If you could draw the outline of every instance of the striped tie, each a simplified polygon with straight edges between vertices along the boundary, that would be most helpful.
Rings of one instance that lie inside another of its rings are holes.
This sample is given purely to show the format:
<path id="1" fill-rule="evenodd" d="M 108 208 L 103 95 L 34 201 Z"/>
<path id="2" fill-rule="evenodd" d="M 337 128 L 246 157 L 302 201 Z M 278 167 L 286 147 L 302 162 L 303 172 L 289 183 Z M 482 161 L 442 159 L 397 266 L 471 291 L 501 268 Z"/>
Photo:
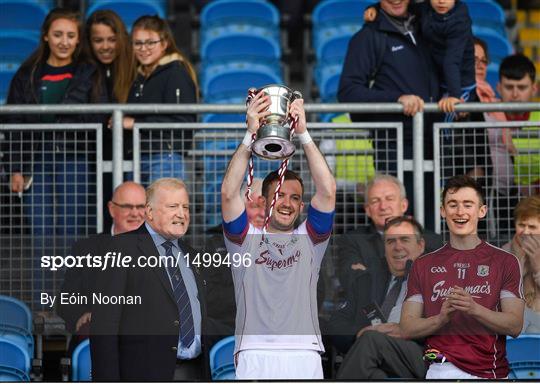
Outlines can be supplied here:
<path id="1" fill-rule="evenodd" d="M 194 341 L 194 325 L 192 311 L 188 293 L 179 268 L 176 264 L 168 265 L 173 263 L 167 262 L 167 267 L 169 275 L 171 279 L 173 293 L 178 307 L 180 323 L 180 337 L 181 343 L 184 348 L 188 348 Z M 172 251 L 173 243 L 170 241 L 165 241 L 162 245 L 165 250 L 165 256 L 174 256 Z"/>

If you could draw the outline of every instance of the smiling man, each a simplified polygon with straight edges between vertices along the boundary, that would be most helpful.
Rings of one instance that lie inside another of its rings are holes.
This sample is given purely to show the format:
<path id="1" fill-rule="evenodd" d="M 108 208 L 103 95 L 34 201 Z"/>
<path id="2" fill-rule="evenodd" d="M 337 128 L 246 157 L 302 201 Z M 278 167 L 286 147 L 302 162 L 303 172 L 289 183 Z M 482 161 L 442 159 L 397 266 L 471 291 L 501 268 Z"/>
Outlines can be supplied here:
<path id="1" fill-rule="evenodd" d="M 113 381 L 145 381 L 200 380 L 207 377 L 207 357 L 203 348 L 202 334 L 206 315 L 204 311 L 202 279 L 198 270 L 188 262 L 188 255 L 194 255 L 195 251 L 181 239 L 188 230 L 190 222 L 190 205 L 187 187 L 181 180 L 173 178 L 163 178 L 155 181 L 147 188 L 146 221 L 136 230 L 113 237 L 108 249 L 120 258 L 128 256 L 133 257 L 127 267 L 111 267 L 101 273 L 95 290 L 105 296 L 125 296 L 140 297 L 140 304 L 94 305 L 91 328 L 92 370 L 94 379 Z"/>
<path id="2" fill-rule="evenodd" d="M 253 99 L 248 107 L 246 139 L 239 146 L 230 162 L 221 189 L 225 241 L 229 253 L 243 255 L 244 259 L 242 265 L 232 267 L 237 308 L 236 321 L 236 375 L 238 379 L 323 379 L 322 365 L 320 355 L 324 350 L 319 329 L 316 290 L 320 267 L 331 234 L 335 205 L 336 183 L 322 155 L 307 131 L 303 100 L 299 99 L 292 102 L 289 111 L 292 117 L 299 119 L 295 131 L 303 148 L 315 187 L 315 192 L 308 210 L 307 219 L 297 226 L 297 222 L 304 208 L 304 188 L 302 179 L 295 172 L 287 171 L 284 176 L 284 180 L 272 210 L 271 205 L 279 178 L 277 171 L 271 173 L 264 179 L 259 200 L 264 204 L 266 215 L 270 216 L 267 228 L 257 228 L 248 222 L 245 203 L 240 191 L 251 153 L 250 145 L 252 134 L 258 131 L 261 119 L 269 115 L 270 97 L 260 91 Z"/>
<path id="3" fill-rule="evenodd" d="M 426 379 L 478 379 L 485 378 L 502 379 L 508 376 L 509 371 L 505 348 L 507 334 L 516 337 L 522 329 L 524 305 L 519 262 L 515 256 L 481 240 L 477 233 L 478 221 L 486 216 L 487 209 L 481 189 L 474 179 L 466 176 L 458 176 L 448 180 L 442 195 L 441 215 L 446 221 L 450 235 L 450 242 L 439 250 L 421 257 L 414 262 L 408 281 L 407 296 L 402 310 L 400 326 L 405 337 L 413 339 L 426 337 L 426 359 L 430 364 Z"/>
<path id="4" fill-rule="evenodd" d="M 334 313 L 329 322 L 329 335 L 341 352 L 348 352 L 338 374 L 336 379 L 384 379 L 390 377 L 423 379 L 426 371 L 422 358 L 423 352 L 423 343 L 404 339 L 399 324 L 402 304 L 405 297 L 407 277 L 411 263 L 423 254 L 425 246 L 422 226 L 411 216 L 398 216 L 389 220 L 384 227 L 384 244 L 386 260 L 392 277 L 385 290 L 385 295 L 379 312 L 374 311 L 376 301 L 373 295 L 373 282 L 382 277 L 374 269 L 368 269 L 355 278 L 352 290 L 348 292 L 346 305 L 338 311 Z M 379 320 L 386 323 L 379 325 Z"/>

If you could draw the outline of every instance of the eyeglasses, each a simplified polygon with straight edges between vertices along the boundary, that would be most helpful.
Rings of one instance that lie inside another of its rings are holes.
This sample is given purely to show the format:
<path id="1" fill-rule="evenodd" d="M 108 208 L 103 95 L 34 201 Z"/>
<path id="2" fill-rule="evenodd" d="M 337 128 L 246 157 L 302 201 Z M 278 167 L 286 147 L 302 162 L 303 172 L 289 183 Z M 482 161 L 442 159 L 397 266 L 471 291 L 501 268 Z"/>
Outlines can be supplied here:
<path id="1" fill-rule="evenodd" d="M 144 210 L 146 206 L 145 204 L 134 205 L 130 204 L 119 204 L 113 201 L 111 201 L 114 205 L 122 209 L 130 211 L 134 209 L 139 210 Z"/>
<path id="2" fill-rule="evenodd" d="M 480 65 L 487 66 L 488 64 L 488 60 L 484 58 L 475 58 L 475 65 Z"/>
<path id="3" fill-rule="evenodd" d="M 133 44 L 133 45 L 136 50 L 140 50 L 144 47 L 145 47 L 150 50 L 151 50 L 156 47 L 157 44 L 163 40 L 164 39 L 159 39 L 157 40 L 138 41 L 134 41 Z"/>

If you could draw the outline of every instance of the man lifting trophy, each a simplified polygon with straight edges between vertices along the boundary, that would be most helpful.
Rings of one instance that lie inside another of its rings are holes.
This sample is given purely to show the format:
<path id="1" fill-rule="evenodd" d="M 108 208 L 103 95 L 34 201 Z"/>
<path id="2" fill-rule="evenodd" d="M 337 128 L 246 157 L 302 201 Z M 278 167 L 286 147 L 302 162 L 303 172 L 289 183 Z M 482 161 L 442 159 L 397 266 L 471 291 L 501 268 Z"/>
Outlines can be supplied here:
<path id="1" fill-rule="evenodd" d="M 224 236 L 229 254 L 240 254 L 248 258 L 242 265 L 231 267 L 234 281 L 237 309 L 235 354 L 237 379 L 323 379 L 320 354 L 324 351 L 319 328 L 316 290 L 320 266 L 331 234 L 334 214 L 336 186 L 334 178 L 324 158 L 308 133 L 302 97 L 285 86 L 271 85 L 255 91 L 250 89 L 247 110 L 247 133 L 233 155 L 223 180 L 221 192 Z M 289 139 L 294 132 L 303 148 L 315 187 L 306 218 L 298 227 L 294 226 L 304 207 L 303 197 L 304 187 L 300 176 L 284 167 L 267 175 L 263 182 L 261 201 L 265 207 L 267 219 L 265 226 L 260 229 L 253 227 L 248 221 L 243 197 L 240 192 L 252 150 L 263 158 L 272 159 L 286 157 L 284 164 L 294 152 L 294 146 Z"/>

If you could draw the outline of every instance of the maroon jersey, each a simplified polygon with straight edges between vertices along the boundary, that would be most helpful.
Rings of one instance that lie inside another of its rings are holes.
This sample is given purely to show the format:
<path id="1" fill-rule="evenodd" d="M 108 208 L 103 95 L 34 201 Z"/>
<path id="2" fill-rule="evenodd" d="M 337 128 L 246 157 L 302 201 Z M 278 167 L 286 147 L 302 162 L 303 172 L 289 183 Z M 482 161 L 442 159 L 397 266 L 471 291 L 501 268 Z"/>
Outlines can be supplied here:
<path id="1" fill-rule="evenodd" d="M 455 286 L 461 287 L 471 294 L 476 302 L 493 311 L 500 311 L 501 298 L 510 297 L 523 298 L 521 281 L 520 264 L 515 256 L 484 242 L 471 250 L 456 250 L 448 244 L 436 251 L 418 258 L 413 264 L 408 280 L 406 300 L 422 302 L 424 307 L 423 315 L 427 318 L 439 314 L 444 300 L 450 289 Z M 457 310 L 449 322 L 435 334 L 428 337 L 426 342 L 428 347 L 437 349 L 445 355 L 446 359 L 467 373 L 484 378 L 506 378 L 509 372 L 505 347 L 506 335 L 498 335 L 473 318 Z"/>

